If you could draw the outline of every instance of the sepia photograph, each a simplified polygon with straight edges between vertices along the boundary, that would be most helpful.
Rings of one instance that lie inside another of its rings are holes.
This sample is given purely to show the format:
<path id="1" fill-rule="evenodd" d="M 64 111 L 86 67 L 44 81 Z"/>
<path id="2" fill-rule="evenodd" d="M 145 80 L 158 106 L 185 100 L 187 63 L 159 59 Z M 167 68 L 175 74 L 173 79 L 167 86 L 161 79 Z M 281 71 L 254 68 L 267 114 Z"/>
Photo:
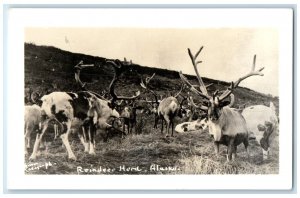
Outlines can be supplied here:
<path id="1" fill-rule="evenodd" d="M 270 28 L 173 29 L 167 28 L 26 28 L 24 48 L 25 85 L 24 89 L 25 109 L 25 174 L 218 174 L 279 174 L 279 134 L 278 55 L 278 30 Z"/>
<path id="2" fill-rule="evenodd" d="M 83 190 L 99 191 L 122 190 L 204 190 L 213 192 L 217 190 L 282 190 L 291 189 L 293 185 L 293 80 L 293 9 L 227 9 L 177 8 L 107 8 L 84 9 L 67 8 L 13 8 L 8 11 L 7 51 L 8 55 L 6 74 L 6 102 L 7 120 L 4 146 L 7 150 L 4 155 L 7 189 L 28 191 L 33 190 L 68 190 L 72 193 Z"/>

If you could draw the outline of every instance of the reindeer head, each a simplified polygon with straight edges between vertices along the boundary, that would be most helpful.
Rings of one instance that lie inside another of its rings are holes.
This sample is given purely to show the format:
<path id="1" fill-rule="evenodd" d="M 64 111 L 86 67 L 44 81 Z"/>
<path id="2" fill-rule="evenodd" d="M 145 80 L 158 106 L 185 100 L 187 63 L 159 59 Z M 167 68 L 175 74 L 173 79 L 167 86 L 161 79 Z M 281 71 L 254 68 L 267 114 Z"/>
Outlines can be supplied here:
<path id="1" fill-rule="evenodd" d="M 212 98 L 210 98 L 209 102 L 206 103 L 207 109 L 207 116 L 210 120 L 214 121 L 218 120 L 221 115 L 222 109 L 223 107 L 227 106 L 231 107 L 233 105 L 234 101 L 234 95 L 232 94 L 230 94 L 230 101 L 220 100 L 220 99 L 217 94 L 218 94 L 218 91 L 216 91 L 212 96 Z"/>
<path id="2" fill-rule="evenodd" d="M 134 100 L 140 96 L 140 91 L 137 91 L 134 95 L 130 97 L 126 96 L 120 96 L 116 95 L 115 90 L 114 91 L 115 84 L 121 74 L 125 71 L 126 67 L 123 67 L 123 63 L 121 61 L 117 60 L 113 61 L 107 61 L 107 63 L 113 66 L 114 70 L 114 75 L 112 80 L 109 86 L 109 92 L 112 98 L 109 103 L 110 107 L 114 109 L 115 108 L 117 104 L 116 101 L 123 101 L 121 100 L 129 101 Z"/>
<path id="3" fill-rule="evenodd" d="M 218 90 L 211 95 L 208 93 L 207 88 L 203 82 L 203 81 L 199 74 L 197 65 L 203 61 L 195 61 L 203 48 L 203 45 L 194 56 L 189 48 L 188 51 L 190 57 L 197 77 L 199 84 L 199 86 L 194 85 L 189 82 L 187 78 L 183 75 L 181 71 L 179 72 L 180 77 L 185 84 L 189 87 L 192 92 L 203 99 L 203 103 L 199 106 L 194 103 L 191 97 L 189 98 L 190 102 L 193 107 L 198 108 L 206 112 L 207 116 L 210 121 L 217 121 L 221 115 L 223 107 L 227 106 L 231 107 L 234 102 L 234 96 L 232 92 L 239 84 L 243 80 L 251 76 L 257 75 L 264 76 L 261 72 L 264 68 L 260 68 L 259 70 L 255 71 L 256 54 L 254 55 L 253 64 L 251 71 L 243 77 L 239 78 L 236 82 L 232 82 L 228 88 L 220 95 Z M 225 100 L 230 96 L 230 102 Z"/>
<path id="4" fill-rule="evenodd" d="M 111 97 L 110 101 L 105 98 L 106 92 L 104 92 L 101 94 L 96 93 L 92 91 L 86 89 L 86 83 L 82 82 L 80 78 L 80 74 L 81 70 L 87 67 L 92 67 L 95 65 L 91 64 L 83 64 L 83 61 L 80 61 L 75 67 L 75 79 L 76 81 L 80 86 L 83 91 L 85 91 L 89 92 L 93 94 L 99 98 L 107 101 L 110 108 L 114 110 L 116 106 L 121 105 L 123 100 L 132 100 L 138 97 L 139 97 L 140 93 L 138 90 L 135 95 L 130 97 L 116 95 L 115 90 L 114 91 L 115 84 L 118 78 L 126 69 L 126 67 L 124 67 L 124 63 L 128 65 L 126 61 L 121 61 L 117 59 L 118 60 L 106 60 L 105 63 L 112 66 L 114 70 L 114 75 L 112 80 L 109 86 L 109 93 Z"/>
<path id="5" fill-rule="evenodd" d="M 149 101 L 146 97 L 146 102 L 151 105 L 151 113 L 157 114 L 158 112 L 158 108 L 161 101 L 163 100 L 162 95 L 160 95 L 160 99 L 158 99 L 159 97 L 157 93 L 149 88 L 148 85 L 151 80 L 155 75 L 155 73 L 153 73 L 151 77 L 146 77 L 146 79 L 145 80 L 141 79 L 141 81 L 140 86 L 143 88 L 148 92 L 149 92 L 153 95 L 155 100 L 153 101 Z M 183 103 L 186 99 L 187 98 L 181 95 L 183 94 L 181 94 L 185 87 L 185 84 L 183 83 L 182 82 L 180 90 L 173 96 L 171 96 L 177 98 L 180 96 L 184 97 L 180 103 L 180 107 L 178 111 L 177 112 L 179 117 L 182 117 L 185 113 L 186 115 L 186 110 L 187 109 L 183 108 Z"/>

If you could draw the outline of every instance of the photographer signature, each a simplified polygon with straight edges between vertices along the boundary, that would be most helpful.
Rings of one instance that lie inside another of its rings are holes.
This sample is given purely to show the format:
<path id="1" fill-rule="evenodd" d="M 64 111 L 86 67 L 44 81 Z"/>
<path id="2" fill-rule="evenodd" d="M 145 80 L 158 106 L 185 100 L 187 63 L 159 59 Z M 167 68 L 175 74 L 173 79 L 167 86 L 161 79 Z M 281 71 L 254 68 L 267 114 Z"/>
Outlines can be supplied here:
<path id="1" fill-rule="evenodd" d="M 25 164 L 25 172 L 28 172 L 36 170 L 44 169 L 48 169 L 48 168 L 56 165 L 57 164 L 49 161 L 47 162 L 39 162 L 29 163 Z"/>

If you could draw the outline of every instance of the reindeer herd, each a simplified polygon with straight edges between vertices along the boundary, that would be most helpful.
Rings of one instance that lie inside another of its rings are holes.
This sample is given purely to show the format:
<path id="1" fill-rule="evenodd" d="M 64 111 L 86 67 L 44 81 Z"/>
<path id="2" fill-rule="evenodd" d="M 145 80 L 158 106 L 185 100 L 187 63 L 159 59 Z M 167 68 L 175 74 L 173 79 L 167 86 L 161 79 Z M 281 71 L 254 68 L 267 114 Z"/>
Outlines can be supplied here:
<path id="1" fill-rule="evenodd" d="M 115 93 L 115 85 L 122 73 L 128 68 L 123 65 L 129 64 L 127 61 L 113 60 L 107 60 L 105 64 L 111 66 L 114 70 L 114 75 L 109 87 L 109 95 L 101 94 L 88 90 L 85 83 L 81 81 L 80 76 L 81 70 L 92 65 L 80 63 L 75 66 L 75 80 L 82 90 L 77 92 L 63 92 L 55 91 L 40 97 L 41 105 L 31 105 L 25 106 L 25 153 L 30 146 L 30 139 L 31 133 L 36 132 L 36 137 L 32 152 L 29 158 L 31 160 L 35 160 L 41 144 L 43 144 L 43 138 L 48 131 L 51 122 L 54 122 L 55 132 L 55 137 L 60 137 L 66 150 L 70 159 L 77 160 L 69 142 L 69 136 L 72 130 L 71 127 L 74 120 L 80 120 L 80 127 L 78 130 L 78 136 L 85 150 L 83 151 L 95 156 L 96 132 L 100 130 L 104 131 L 107 136 L 113 131 L 118 132 L 124 138 L 131 133 L 137 122 L 137 112 L 154 114 L 154 123 L 153 128 L 157 128 L 160 120 L 161 126 L 161 133 L 165 135 L 165 139 L 174 137 L 174 127 L 176 132 L 187 132 L 192 130 L 201 131 L 207 128 L 214 141 L 215 152 L 219 154 L 219 144 L 227 145 L 227 160 L 233 160 L 236 158 L 237 146 L 243 143 L 248 154 L 249 152 L 248 141 L 252 138 L 257 140 L 260 145 L 263 152 L 264 159 L 268 157 L 272 142 L 272 135 L 278 134 L 278 117 L 276 116 L 274 104 L 270 103 L 270 107 L 262 105 L 251 106 L 247 108 L 241 113 L 240 110 L 233 108 L 234 100 L 234 96 L 233 92 L 243 80 L 249 77 L 257 75 L 263 77 L 262 68 L 255 70 L 256 55 L 254 56 L 252 70 L 240 78 L 236 81 L 231 83 L 227 89 L 223 91 L 216 90 L 212 93 L 206 89 L 211 85 L 205 85 L 198 71 L 198 64 L 203 62 L 196 60 L 203 49 L 203 45 L 194 56 L 189 48 L 188 53 L 190 58 L 198 80 L 198 85 L 193 85 L 181 71 L 179 73 L 182 85 L 179 91 L 173 96 L 160 98 L 156 92 L 148 87 L 155 75 L 154 74 L 141 80 L 140 86 L 144 92 L 153 96 L 154 100 L 141 99 L 141 91 L 137 90 L 133 96 L 120 96 Z M 190 122 L 183 122 L 178 124 L 175 129 L 174 122 L 175 118 L 182 119 L 188 117 Z M 183 94 L 183 89 L 189 89 L 188 94 Z M 196 111 L 199 115 L 196 120 L 193 119 Z M 189 107 L 183 105 L 186 100 Z M 165 122 L 166 128 L 164 133 L 164 124 Z M 201 102 L 195 102 L 193 98 Z M 183 98 L 180 102 L 179 97 Z"/>

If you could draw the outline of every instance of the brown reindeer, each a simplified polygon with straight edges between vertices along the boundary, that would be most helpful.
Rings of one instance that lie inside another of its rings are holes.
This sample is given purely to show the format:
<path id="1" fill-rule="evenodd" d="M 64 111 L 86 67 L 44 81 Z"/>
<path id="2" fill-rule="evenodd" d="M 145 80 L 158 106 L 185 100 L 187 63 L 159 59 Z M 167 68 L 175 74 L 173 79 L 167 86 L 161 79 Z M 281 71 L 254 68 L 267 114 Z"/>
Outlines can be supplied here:
<path id="1" fill-rule="evenodd" d="M 177 116 L 182 117 L 182 111 L 185 111 L 182 107 L 183 102 L 179 103 L 177 99 L 177 98 L 183 90 L 184 89 L 184 85 L 183 83 L 179 92 L 173 96 L 171 96 L 164 98 L 160 101 L 159 102 L 158 97 L 156 93 L 147 86 L 150 81 L 155 75 L 155 72 L 151 77 L 147 77 L 144 84 L 143 80 L 142 79 L 141 85 L 142 87 L 150 92 L 154 95 L 155 99 L 155 104 L 157 108 L 157 112 L 155 111 L 156 109 L 154 109 L 155 115 L 155 123 L 154 127 L 157 127 L 158 120 L 161 119 L 162 124 L 161 127 L 161 133 L 163 133 L 163 123 L 165 120 L 167 126 L 166 131 L 166 137 L 169 137 L 169 132 L 170 126 L 172 131 L 171 135 L 173 138 L 174 134 L 173 135 L 174 127 L 174 118 Z"/>
<path id="2" fill-rule="evenodd" d="M 262 68 L 257 71 L 255 71 L 256 54 L 254 57 L 252 69 L 249 73 L 240 78 L 235 82 L 231 83 L 230 87 L 220 95 L 218 90 L 211 95 L 209 94 L 203 81 L 198 72 L 197 65 L 203 61 L 195 61 L 203 48 L 203 45 L 198 52 L 194 56 L 188 48 L 188 52 L 192 62 L 199 84 L 199 89 L 191 84 L 185 76 L 180 71 L 180 76 L 183 82 L 189 87 L 191 91 L 204 100 L 206 104 L 202 104 L 201 106 L 195 106 L 206 112 L 208 120 L 209 133 L 213 135 L 214 139 L 215 149 L 218 154 L 219 150 L 219 144 L 223 144 L 227 146 L 227 160 L 235 159 L 237 146 L 241 143 L 245 144 L 244 145 L 248 153 L 248 132 L 245 120 L 241 113 L 232 108 L 230 108 L 234 102 L 234 98 L 232 92 L 239 84 L 243 80 L 251 76 L 258 75 L 262 76 L 264 74 L 260 72 L 265 68 Z M 230 95 L 231 101 L 225 101 Z"/>

